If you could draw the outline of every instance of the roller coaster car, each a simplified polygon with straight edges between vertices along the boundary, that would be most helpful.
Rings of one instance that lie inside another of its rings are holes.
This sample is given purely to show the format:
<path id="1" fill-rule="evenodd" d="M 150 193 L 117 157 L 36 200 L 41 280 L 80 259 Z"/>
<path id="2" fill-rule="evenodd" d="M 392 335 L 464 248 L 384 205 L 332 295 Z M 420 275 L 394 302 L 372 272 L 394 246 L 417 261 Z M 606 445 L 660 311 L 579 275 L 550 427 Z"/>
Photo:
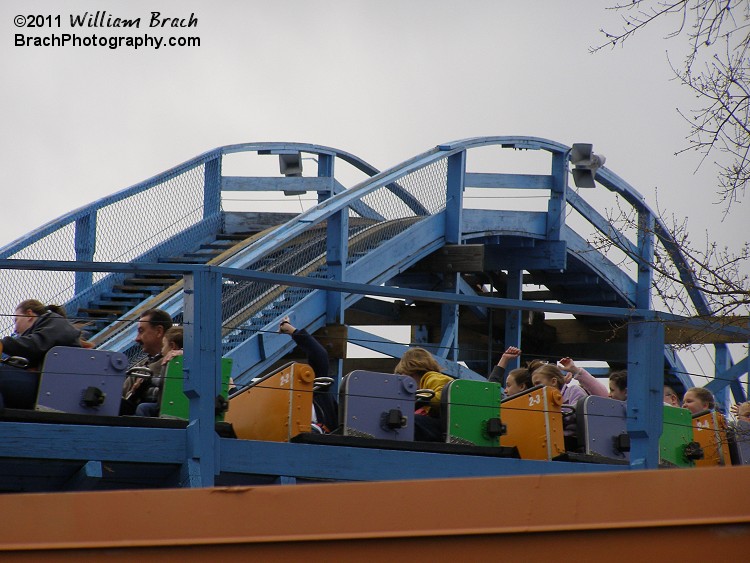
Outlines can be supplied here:
<path id="1" fill-rule="evenodd" d="M 500 384 L 487 381 L 463 380 L 453 380 L 443 388 L 441 399 L 442 420 L 445 425 L 446 443 L 486 446 L 500 446 L 500 437 L 505 431 L 505 426 L 501 423 L 500 412 L 500 406 L 502 395 L 502 389 Z"/>
<path id="2" fill-rule="evenodd" d="M 230 397 L 228 410 L 224 421 L 231 423 L 237 437 L 242 439 L 286 442 L 298 434 L 310 432 L 311 427 L 313 388 L 315 376 L 311 367 L 307 364 L 289 363 L 260 378 Z"/>
<path id="3" fill-rule="evenodd" d="M 627 430 L 626 405 L 624 402 L 608 398 L 589 396 L 579 400 L 576 406 L 578 441 L 584 454 L 601 456 L 622 461 L 629 461 L 630 442 Z"/>
<path id="4" fill-rule="evenodd" d="M 349 436 L 406 441 L 414 441 L 414 418 L 416 382 L 409 376 L 357 370 L 348 374 L 343 378 L 339 396 L 339 418 L 344 436 Z"/>
<path id="5" fill-rule="evenodd" d="M 729 445 L 730 452 L 733 465 L 750 465 L 750 422 L 739 420 L 732 424 Z"/>
<path id="6" fill-rule="evenodd" d="M 189 419 L 189 400 L 184 392 L 183 369 L 183 356 L 176 356 L 168 362 L 163 385 L 159 415 L 162 418 L 168 418 Z M 222 379 L 220 392 L 215 399 L 216 422 L 223 421 L 227 407 L 228 388 L 232 365 L 232 360 L 228 358 L 221 358 L 221 365 Z"/>
<path id="7" fill-rule="evenodd" d="M 102 350 L 58 346 L 52 348 L 46 355 L 42 366 L 35 409 L 40 411 L 117 416 L 119 411 L 122 389 L 128 363 L 125 354 Z"/>
<path id="8" fill-rule="evenodd" d="M 0 363 L 3 367 L 0 379 L 0 407 L 30 409 L 34 407 L 38 390 L 39 372 L 27 370 L 29 364 L 28 359 L 17 356 L 0 358 Z"/>
<path id="9" fill-rule="evenodd" d="M 501 401 L 503 420 L 508 432 L 499 440 L 503 446 L 516 446 L 522 459 L 551 460 L 565 452 L 561 406 L 562 398 L 560 391 L 551 387 L 540 385 Z"/>
<path id="10" fill-rule="evenodd" d="M 693 439 L 702 447 L 704 455 L 702 459 L 696 460 L 695 465 L 699 467 L 731 465 L 726 422 L 724 416 L 716 411 L 706 411 L 692 415 Z"/>
<path id="11" fill-rule="evenodd" d="M 695 465 L 695 461 L 703 457 L 703 450 L 699 444 L 693 440 L 692 416 L 689 410 L 664 404 L 663 409 L 663 422 L 662 433 L 659 441 L 660 463 L 680 467 L 691 467 Z"/>

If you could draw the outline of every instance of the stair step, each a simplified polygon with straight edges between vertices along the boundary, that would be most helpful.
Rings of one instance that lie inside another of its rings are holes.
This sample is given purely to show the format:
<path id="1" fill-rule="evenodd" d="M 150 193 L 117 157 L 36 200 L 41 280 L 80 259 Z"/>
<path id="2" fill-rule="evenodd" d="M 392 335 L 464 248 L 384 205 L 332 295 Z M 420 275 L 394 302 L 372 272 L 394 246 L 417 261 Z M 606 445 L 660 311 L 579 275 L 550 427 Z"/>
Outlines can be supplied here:
<path id="1" fill-rule="evenodd" d="M 151 278 L 147 278 L 129 278 L 125 280 L 125 284 L 146 285 L 171 285 L 180 279 L 178 277 L 163 277 L 159 278 L 155 277 Z"/>
<path id="2" fill-rule="evenodd" d="M 258 233 L 260 231 L 251 231 L 253 232 L 235 233 L 221 233 L 216 235 L 216 241 L 225 240 L 231 240 L 236 241 L 243 240 Z"/>
<path id="3" fill-rule="evenodd" d="M 164 289 L 164 285 L 155 285 L 151 286 L 147 285 L 132 286 L 120 285 L 115 285 L 113 289 L 124 292 L 129 295 L 129 294 L 138 295 L 142 295 L 144 299 L 153 294 L 161 291 Z"/>
<path id="4" fill-rule="evenodd" d="M 205 258 L 210 259 L 221 254 L 221 251 L 214 249 L 205 249 L 204 251 L 200 251 L 190 252 L 184 253 L 183 256 L 191 258 Z"/>
<path id="5" fill-rule="evenodd" d="M 127 303 L 120 301 L 110 301 L 102 299 L 97 299 L 89 302 L 90 307 L 94 309 L 107 310 L 107 309 L 118 310 L 128 305 Z"/>
<path id="6" fill-rule="evenodd" d="M 225 241 L 216 241 L 209 243 L 201 244 L 199 248 L 207 250 L 214 250 L 223 251 L 235 245 L 236 241 L 232 240 L 227 240 Z"/>
<path id="7" fill-rule="evenodd" d="M 117 292 L 106 292 L 101 295 L 101 299 L 106 299 L 130 302 L 136 302 L 151 296 L 151 293 L 143 291 L 143 287 L 136 287 L 132 286 L 132 290 L 124 289 L 125 286 L 115 286 L 115 288 L 120 287 L 127 293 Z"/>
<path id="8" fill-rule="evenodd" d="M 206 260 L 202 258 L 193 258 L 182 256 L 174 257 L 160 258 L 158 263 L 183 264 L 202 264 L 206 262 Z"/>
<path id="9" fill-rule="evenodd" d="M 121 315 L 124 311 L 121 310 L 109 309 L 83 308 L 78 308 L 78 316 L 85 314 L 89 316 L 98 317 L 112 317 Z"/>

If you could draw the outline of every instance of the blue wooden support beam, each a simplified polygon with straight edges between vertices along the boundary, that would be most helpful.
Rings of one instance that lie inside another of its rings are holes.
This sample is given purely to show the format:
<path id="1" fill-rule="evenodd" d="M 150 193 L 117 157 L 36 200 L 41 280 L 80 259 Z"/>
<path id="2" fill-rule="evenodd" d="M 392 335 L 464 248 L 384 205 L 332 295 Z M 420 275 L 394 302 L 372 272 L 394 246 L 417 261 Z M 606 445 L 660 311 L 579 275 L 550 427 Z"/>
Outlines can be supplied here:
<path id="1" fill-rule="evenodd" d="M 566 201 L 566 193 L 568 181 L 568 153 L 553 153 L 551 169 L 553 180 L 548 203 L 548 212 L 546 236 L 546 240 L 560 240 L 562 229 L 565 223 Z"/>
<path id="2" fill-rule="evenodd" d="M 485 246 L 485 271 L 510 270 L 530 270 L 563 271 L 567 265 L 567 243 L 563 241 L 552 241 L 529 239 L 533 241 L 534 245 L 526 246 L 520 252 L 518 247 L 512 248 L 489 244 Z"/>
<path id="3" fill-rule="evenodd" d="M 445 303 L 441 305 L 441 337 L 436 356 L 454 361 L 459 358 L 458 341 L 459 315 L 459 306 L 456 304 L 449 304 Z M 458 293 L 458 280 L 461 274 L 445 274 L 443 283 L 445 292 Z"/>
<path id="4" fill-rule="evenodd" d="M 210 219 L 221 215 L 221 186 L 222 180 L 221 176 L 222 160 L 220 153 L 216 157 L 207 161 L 204 166 L 204 202 L 203 215 L 204 219 Z"/>
<path id="5" fill-rule="evenodd" d="M 730 388 L 736 404 L 740 404 L 748 400 L 748 396 L 739 380 L 734 380 L 730 382 Z"/>
<path id="6" fill-rule="evenodd" d="M 180 429 L 117 427 L 85 425 L 57 425 L 28 422 L 0 422 L 0 457 L 54 460 L 54 459 L 87 461 L 94 460 L 142 463 L 163 463 L 178 464 L 184 461 L 186 454 L 186 430 Z"/>
<path id="7" fill-rule="evenodd" d="M 457 286 L 458 292 L 464 295 L 472 295 L 477 296 L 476 292 L 466 281 L 462 276 L 457 276 Z M 483 307 L 468 307 L 478 319 L 487 321 L 488 317 L 488 310 Z"/>
<path id="8" fill-rule="evenodd" d="M 343 207 L 328 218 L 326 225 L 326 263 L 328 276 L 332 279 L 344 281 L 348 256 L 349 220 L 349 207 Z M 326 324 L 343 324 L 345 312 L 345 294 L 341 292 L 326 292 Z M 334 159 L 326 155 L 320 155 L 318 162 L 318 176 L 332 181 L 334 176 Z M 331 389 L 332 393 L 337 393 L 339 383 L 343 375 L 343 358 L 336 359 L 336 379 Z M 327 192 L 319 192 L 319 202 L 323 202 L 333 195 L 332 191 Z"/>
<path id="9" fill-rule="evenodd" d="M 464 185 L 466 166 L 466 151 L 460 151 L 448 157 L 447 162 L 446 205 L 444 213 L 445 220 L 444 233 L 444 240 L 446 244 L 460 244 L 462 236 L 462 220 Z M 458 304 L 445 303 L 441 305 L 441 337 L 437 356 L 454 361 L 459 358 L 458 344 L 459 308 Z M 444 288 L 448 291 L 459 293 L 458 282 L 460 274 L 454 274 L 445 274 L 443 278 Z"/>
<path id="10" fill-rule="evenodd" d="M 529 310 L 586 315 L 601 317 L 626 318 L 633 316 L 643 316 L 668 321 L 681 321 L 692 327 L 723 332 L 734 335 L 748 335 L 747 327 L 727 326 L 701 319 L 688 319 L 672 314 L 627 308 L 511 300 L 502 298 L 448 294 L 436 291 L 416 290 L 361 283 L 326 280 L 254 270 L 243 270 L 220 266 L 186 264 L 93 262 L 95 263 L 36 260 L 0 260 L 0 269 L 47 269 L 57 271 L 67 271 L 78 269 L 99 272 L 105 271 L 120 272 L 154 272 L 187 274 L 202 271 L 211 271 L 232 279 L 242 279 L 298 287 L 340 291 L 364 295 L 370 295 L 437 302 L 454 302 L 459 304 L 506 309 L 520 308 Z"/>
<path id="11" fill-rule="evenodd" d="M 278 191 L 299 193 L 303 193 L 308 191 L 319 192 L 333 192 L 333 177 L 252 177 L 224 176 L 221 180 L 221 191 L 228 191 L 238 192 L 247 191 Z"/>
<path id="12" fill-rule="evenodd" d="M 530 474 L 555 474 L 609 471 L 623 471 L 623 465 L 588 464 L 511 459 L 477 456 L 443 454 L 334 446 L 221 439 L 222 472 L 272 476 L 293 476 L 299 479 L 341 480 L 346 481 L 397 480 Z"/>
<path id="13" fill-rule="evenodd" d="M 717 372 L 714 380 L 705 385 L 705 388 L 712 392 L 715 395 L 720 395 L 724 388 L 744 375 L 750 370 L 750 361 L 747 356 L 736 363 L 730 368 L 726 369 L 725 371 Z"/>
<path id="14" fill-rule="evenodd" d="M 94 489 L 101 482 L 103 475 L 102 463 L 99 461 L 87 461 L 79 471 L 68 480 L 62 488 L 63 490 L 76 491 Z"/>
<path id="15" fill-rule="evenodd" d="M 407 230 L 387 240 L 358 260 L 356 266 L 350 264 L 347 268 L 346 277 L 348 281 L 375 285 L 386 282 L 407 269 L 421 259 L 443 246 L 444 238 L 445 219 L 441 213 L 421 219 Z"/>
<path id="16" fill-rule="evenodd" d="M 448 157 L 447 168 L 447 183 L 445 217 L 445 240 L 446 244 L 460 244 L 462 232 L 462 220 L 464 185 L 464 179 L 466 163 L 466 152 L 462 151 Z"/>
<path id="17" fill-rule="evenodd" d="M 596 250 L 582 237 L 572 229 L 566 226 L 563 232 L 563 237 L 567 245 L 569 253 L 584 263 L 600 278 L 604 280 L 620 295 L 628 302 L 635 304 L 637 286 L 630 276 L 605 256 Z"/>
<path id="18" fill-rule="evenodd" d="M 518 309 L 506 311 L 505 322 L 505 335 L 504 350 L 510 346 L 521 347 L 521 318 L 522 310 Z M 509 299 L 522 300 L 523 286 L 523 271 L 519 270 L 509 270 L 507 277 L 507 288 L 506 297 Z M 509 362 L 507 367 L 506 372 L 519 367 L 520 358 L 515 358 Z"/>
<path id="19" fill-rule="evenodd" d="M 638 272 L 636 290 L 636 307 L 643 309 L 651 309 L 652 303 L 651 293 L 654 276 L 653 270 L 655 246 L 654 242 L 655 234 L 655 219 L 648 209 L 642 208 L 638 210 L 638 251 L 637 260 Z"/>
<path id="20" fill-rule="evenodd" d="M 75 259 L 78 261 L 93 261 L 96 248 L 96 235 L 97 211 L 94 209 L 89 213 L 78 218 L 75 222 L 75 238 L 74 242 L 75 252 Z M 88 289 L 92 286 L 93 276 L 93 272 L 80 271 L 75 270 L 75 293 L 81 293 Z"/>
<path id="21" fill-rule="evenodd" d="M 495 210 L 466 209 L 463 213 L 463 220 L 462 231 L 464 239 L 473 239 L 495 235 L 527 237 L 541 239 L 545 238 L 547 219 L 547 213 L 542 212 Z"/>
<path id="22" fill-rule="evenodd" d="M 369 219 L 375 221 L 386 221 L 386 218 L 371 207 L 362 201 L 354 201 L 350 203 L 350 209 L 363 218 Z M 344 192 L 346 189 L 341 183 L 334 179 L 333 184 L 333 195 Z"/>
<path id="23" fill-rule="evenodd" d="M 553 189 L 554 181 L 554 176 L 550 175 L 516 174 L 488 173 L 466 173 L 465 180 L 465 187 L 478 188 L 524 189 L 538 189 L 549 190 Z"/>
<path id="24" fill-rule="evenodd" d="M 663 376 L 664 352 L 664 326 L 662 322 L 648 321 L 644 319 L 632 318 L 628 324 L 628 370 L 627 430 L 631 440 L 630 460 L 632 468 L 647 469 L 657 469 L 659 462 L 659 438 L 662 432 Z"/>
<path id="25" fill-rule="evenodd" d="M 221 277 L 216 271 L 200 270 L 185 276 L 184 288 L 184 348 L 185 352 L 183 368 L 184 390 L 189 400 L 190 419 L 187 430 L 187 445 L 188 453 L 183 469 L 183 482 L 190 487 L 202 487 L 213 486 L 217 465 L 218 450 L 215 429 L 215 398 L 221 394 Z"/>
<path id="26" fill-rule="evenodd" d="M 639 255 L 639 249 L 619 231 L 615 228 L 611 221 L 604 217 L 597 211 L 576 192 L 569 187 L 566 191 L 566 197 L 569 204 L 575 209 L 590 223 L 601 233 L 608 238 L 625 253 L 634 259 Z"/>
<path id="27" fill-rule="evenodd" d="M 715 346 L 714 369 L 714 375 L 715 379 L 723 379 L 724 375 L 732 365 L 732 359 L 728 348 L 725 344 L 724 346 Z M 731 381 L 727 381 L 725 385 L 718 389 L 714 394 L 717 404 L 717 409 L 727 415 L 730 398 L 730 385 Z"/>

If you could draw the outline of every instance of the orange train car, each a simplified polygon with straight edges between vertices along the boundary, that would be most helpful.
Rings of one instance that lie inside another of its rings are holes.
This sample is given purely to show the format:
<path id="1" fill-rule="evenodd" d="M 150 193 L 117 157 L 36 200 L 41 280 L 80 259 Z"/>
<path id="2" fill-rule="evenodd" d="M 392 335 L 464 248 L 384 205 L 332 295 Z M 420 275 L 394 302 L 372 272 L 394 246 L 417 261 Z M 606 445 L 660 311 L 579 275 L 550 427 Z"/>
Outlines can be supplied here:
<path id="1" fill-rule="evenodd" d="M 311 367 L 307 364 L 290 363 L 258 381 L 231 398 L 225 420 L 231 424 L 237 437 L 245 439 L 286 442 L 299 433 L 310 432 L 311 426 L 313 386 L 315 376 Z"/>

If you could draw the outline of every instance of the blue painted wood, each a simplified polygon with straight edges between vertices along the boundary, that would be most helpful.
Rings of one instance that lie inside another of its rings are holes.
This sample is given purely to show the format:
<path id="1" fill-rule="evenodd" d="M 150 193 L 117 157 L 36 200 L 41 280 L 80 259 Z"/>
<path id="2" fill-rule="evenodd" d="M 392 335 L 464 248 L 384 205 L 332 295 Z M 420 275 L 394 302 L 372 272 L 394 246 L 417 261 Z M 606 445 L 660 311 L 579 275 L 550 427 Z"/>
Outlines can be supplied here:
<path id="1" fill-rule="evenodd" d="M 622 465 L 618 466 L 496 458 L 479 456 L 456 455 L 303 444 L 263 442 L 221 439 L 222 459 L 221 470 L 226 472 L 276 476 L 281 475 L 294 475 L 299 479 L 329 479 L 351 481 L 416 479 L 510 475 L 582 473 L 619 470 L 625 469 Z"/>
<path id="2" fill-rule="evenodd" d="M 566 226 L 563 232 L 563 237 L 568 247 L 568 252 L 586 264 L 596 275 L 628 302 L 635 305 L 636 289 L 636 284 L 632 279 L 605 256 L 598 252 L 584 239 L 574 231 Z"/>
<path id="3" fill-rule="evenodd" d="M 250 177 L 224 176 L 221 180 L 221 190 L 237 192 L 244 191 L 273 191 L 296 192 L 304 193 L 308 191 L 319 192 L 333 192 L 333 181 L 331 177 Z"/>
<path id="4" fill-rule="evenodd" d="M 552 241 L 560 240 L 561 236 L 561 231 L 565 224 L 566 201 L 565 197 L 567 189 L 568 175 L 568 154 L 553 153 L 552 158 L 552 170 L 553 182 L 548 203 L 548 214 L 546 235 L 546 239 Z"/>
<path id="5" fill-rule="evenodd" d="M 177 429 L 113 427 L 95 426 L 44 424 L 25 422 L 0 422 L 0 457 L 56 460 L 97 460 L 162 463 L 182 463 L 186 456 L 186 439 L 185 430 Z"/>
<path id="6" fill-rule="evenodd" d="M 64 490 L 75 490 L 92 489 L 101 481 L 103 474 L 102 463 L 99 461 L 89 461 L 73 476 L 67 481 L 63 487 Z"/>
<path id="7" fill-rule="evenodd" d="M 550 241 L 531 239 L 526 239 L 533 244 L 529 246 L 504 248 L 497 245 L 485 245 L 485 267 L 486 271 L 499 270 L 521 270 L 564 271 L 567 266 L 567 245 L 565 241 Z"/>
<path id="8" fill-rule="evenodd" d="M 441 213 L 421 219 L 407 230 L 384 242 L 361 258 L 353 265 L 347 266 L 346 279 L 353 282 L 369 284 L 375 284 L 384 283 L 405 270 L 443 245 L 444 239 L 445 220 Z"/>
<path id="9" fill-rule="evenodd" d="M 518 236 L 537 238 L 545 238 L 547 214 L 543 212 L 534 212 L 499 210 L 487 210 L 465 209 L 463 215 L 462 231 L 464 240 L 468 241 L 478 238 L 493 235 Z"/>
<path id="10" fill-rule="evenodd" d="M 466 173 L 465 183 L 465 187 L 482 188 L 523 189 L 537 189 L 552 190 L 554 182 L 554 177 L 550 175 L 516 174 L 486 173 Z"/>
<path id="11" fill-rule="evenodd" d="M 505 350 L 510 346 L 521 348 L 521 309 L 507 310 L 505 321 L 505 341 L 503 344 Z M 517 300 L 522 300 L 523 278 L 523 271 L 519 270 L 509 270 L 507 277 L 507 290 L 506 294 L 507 298 Z M 519 367 L 520 359 L 516 358 L 511 360 L 506 368 L 506 373 L 511 370 Z"/>
<path id="12" fill-rule="evenodd" d="M 577 193 L 569 187 L 566 192 L 566 197 L 571 206 L 575 209 L 600 232 L 609 238 L 630 257 L 636 258 L 639 254 L 639 248 L 613 227 L 612 223 L 610 222 L 600 214 Z"/>
<path id="13" fill-rule="evenodd" d="M 345 278 L 348 255 L 349 215 L 346 208 L 333 214 L 328 220 L 326 226 L 326 268 L 327 274 L 331 279 L 344 280 Z M 344 314 L 344 295 L 339 292 L 327 292 L 327 323 L 343 324 Z M 333 159 L 321 157 L 318 163 L 318 174 L 323 177 L 333 177 Z M 320 198 L 321 202 L 327 200 L 331 194 L 325 195 L 321 194 Z"/>
<path id="14" fill-rule="evenodd" d="M 564 207 L 564 194 L 570 193 L 565 184 L 567 180 L 567 166 L 566 155 L 567 147 L 535 138 L 498 137 L 462 141 L 430 151 L 363 183 L 351 190 L 341 191 L 332 198 L 282 231 L 279 236 L 288 237 L 295 232 L 300 233 L 309 226 L 338 216 L 344 217 L 348 209 L 361 204 L 361 196 L 385 186 L 396 193 L 404 194 L 403 188 L 397 183 L 401 177 L 433 163 L 442 158 L 450 158 L 449 162 L 455 162 L 464 155 L 467 148 L 496 144 L 509 147 L 548 150 L 553 156 L 553 172 L 551 176 L 534 179 L 528 177 L 522 180 L 530 185 L 537 183 L 552 182 L 553 197 L 547 214 L 500 214 L 491 212 L 482 216 L 485 220 L 481 229 L 466 231 L 466 225 L 471 221 L 455 219 L 460 216 L 462 206 L 456 202 L 461 193 L 450 195 L 451 187 L 460 184 L 461 175 L 456 176 L 451 173 L 452 168 L 449 163 L 449 203 L 447 211 L 443 215 L 426 219 L 408 231 L 398 239 L 384 245 L 373 254 L 372 261 L 363 260 L 361 267 L 351 269 L 352 276 L 346 279 L 322 280 L 315 281 L 288 276 L 270 276 L 261 272 L 248 272 L 240 274 L 227 268 L 195 268 L 182 266 L 168 271 L 186 273 L 205 280 L 208 286 L 217 286 L 221 276 L 230 275 L 244 279 L 255 279 L 261 281 L 273 281 L 294 286 L 311 285 L 325 292 L 342 291 L 349 295 L 345 297 L 346 303 L 352 303 L 363 294 L 393 296 L 403 298 L 427 300 L 448 304 L 459 303 L 476 307 L 492 307 L 508 309 L 521 308 L 528 310 L 542 310 L 558 312 L 572 312 L 576 314 L 592 314 L 615 317 L 627 317 L 634 314 L 650 315 L 654 320 L 662 318 L 648 311 L 629 310 L 625 308 L 587 307 L 564 305 L 557 307 L 546 304 L 524 302 L 519 299 L 496 299 L 490 300 L 467 294 L 457 296 L 449 292 L 421 292 L 417 290 L 406 290 L 398 288 L 381 288 L 376 285 L 365 285 L 385 282 L 413 263 L 420 256 L 430 252 L 446 241 L 446 233 L 449 241 L 457 231 L 463 240 L 485 236 L 507 236 L 512 234 L 537 238 L 546 237 L 567 242 L 569 250 L 602 279 L 606 279 L 616 289 L 631 302 L 639 304 L 644 308 L 648 305 L 644 298 L 646 284 L 642 282 L 637 286 L 638 292 L 634 292 L 635 283 L 605 260 L 583 257 L 594 255 L 585 241 L 577 240 L 561 222 L 563 218 L 560 214 Z M 198 414 L 192 417 L 191 423 L 187 430 L 177 435 L 171 434 L 170 438 L 190 450 L 182 454 L 179 461 L 184 463 L 184 476 L 188 483 L 202 484 L 208 473 L 214 474 L 219 462 L 227 461 L 223 451 L 218 462 L 214 456 L 213 471 L 206 460 L 209 455 L 205 452 L 212 451 L 215 456 L 219 455 L 213 432 L 207 433 L 204 421 L 211 380 L 200 370 L 193 379 L 194 389 L 198 404 L 195 408 Z M 660 390 L 654 381 L 645 376 L 643 364 L 664 358 L 664 349 L 659 350 L 658 342 L 659 336 L 645 329 L 646 334 L 632 340 L 631 347 L 640 348 L 631 353 L 631 371 L 636 379 L 635 388 L 631 388 L 631 394 L 649 396 L 644 404 L 634 401 L 633 409 L 637 412 L 637 416 L 633 417 L 635 430 L 643 435 L 653 435 L 654 428 L 645 422 L 651 418 L 648 414 L 649 402 L 653 402 L 653 395 L 660 395 Z M 639 194 L 604 168 L 597 177 L 598 181 L 607 188 L 622 194 L 635 205 L 642 205 L 642 199 Z M 271 350 L 279 350 L 288 345 L 288 339 L 283 343 L 274 334 L 262 334 L 257 337 L 257 357 L 269 359 Z M 311 326 L 324 320 L 326 306 L 312 296 L 304 307 L 300 306 L 299 313 L 306 316 Z M 187 307 L 185 313 L 186 323 L 192 322 L 195 331 L 209 325 L 213 334 L 218 334 L 218 321 L 214 320 L 207 322 L 203 315 L 214 315 L 209 312 L 192 311 Z M 390 262 L 388 268 L 378 267 L 377 261 L 388 262 L 397 247 L 406 243 L 412 245 L 402 251 L 401 257 L 395 264 Z M 288 144 L 266 144 L 264 149 L 269 153 L 290 150 L 298 150 L 300 145 Z M 132 434 L 124 433 L 124 437 L 131 438 L 136 435 L 147 443 L 154 435 L 151 430 L 140 429 Z M 638 456 L 637 465 L 652 466 L 652 457 L 649 449 L 645 448 Z M 216 178 L 215 171 L 209 161 L 218 163 L 218 152 L 210 158 L 201 162 L 206 165 L 206 177 Z M 193 349 L 192 356 L 199 358 L 198 363 L 206 361 L 202 358 L 211 354 L 193 343 L 188 347 Z M 195 300 L 204 297 L 203 290 L 191 290 L 189 287 L 184 296 L 185 301 Z M 88 272 L 103 269 L 84 262 L 78 264 L 80 272 Z M 250 145 L 237 146 L 220 150 L 220 155 L 247 149 Z M 509 181 L 511 179 L 485 176 L 478 179 L 488 183 Z M 269 238 L 263 243 L 268 253 L 280 239 Z M 215 294 L 209 298 L 205 308 L 210 309 L 219 301 L 215 291 L 209 290 Z M 639 247 L 642 256 L 648 256 L 647 247 L 650 243 L 643 238 Z M 404 195 L 405 201 L 420 214 L 424 212 L 408 196 Z M 335 267 L 337 261 L 343 264 L 343 260 L 334 256 L 335 251 L 331 251 L 329 265 Z M 122 265 L 115 268 L 123 267 L 122 271 L 146 271 L 145 264 L 134 270 L 124 270 L 128 265 Z M 340 157 L 339 153 L 325 153 L 326 158 Z M 497 218 L 513 218 L 507 224 Z M 438 226 L 441 221 L 448 226 L 447 230 Z M 637 381 L 642 378 L 648 380 L 644 385 Z M 74 440 L 72 442 L 75 448 L 81 447 Z M 213 206 L 213 200 L 207 196 L 207 208 L 209 200 Z M 214 180 L 206 181 L 207 187 Z M 461 225 L 462 229 L 456 229 L 456 225 Z M 341 306 L 335 313 L 340 314 Z M 82 459 L 95 459 L 92 457 L 85 457 Z M 343 232 L 339 227 L 337 234 Z M 588 212 L 584 207 L 584 216 Z M 194 302 L 190 307 L 197 307 Z M 30 447 L 34 448 L 33 439 Z M 288 469 L 281 474 L 288 474 Z M 163 176 L 159 182 L 165 181 Z M 455 308 L 453 304 L 447 308 Z M 176 301 L 183 298 L 182 294 Z M 540 471 L 535 467 L 534 472 Z"/>
<path id="15" fill-rule="evenodd" d="M 438 346 L 436 356 L 450 360 L 457 360 L 459 355 L 458 329 L 459 323 L 459 309 L 457 305 L 451 304 L 441 304 L 441 339 Z M 458 293 L 458 278 L 460 278 L 460 274 L 444 274 L 444 279 L 443 283 L 445 290 L 454 293 Z"/>
<path id="16" fill-rule="evenodd" d="M 464 184 L 464 178 L 466 166 L 466 151 L 461 151 L 450 156 L 447 160 L 447 183 L 445 216 L 444 239 L 446 244 L 460 244 L 462 232 L 462 219 Z M 456 361 L 459 355 L 458 346 L 458 323 L 459 309 L 457 304 L 441 304 L 441 338 L 436 356 Z M 446 290 L 455 293 L 459 293 L 458 282 L 460 274 L 443 274 L 443 284 Z"/>
<path id="17" fill-rule="evenodd" d="M 664 324 L 659 322 L 650 322 L 645 319 L 632 318 L 628 324 L 628 376 L 627 427 L 631 440 L 631 468 L 657 469 L 659 461 L 659 441 L 662 425 L 664 342 Z"/>
<path id="18" fill-rule="evenodd" d="M 464 183 L 464 179 L 466 164 L 466 152 L 463 151 L 452 155 L 448 158 L 447 167 L 447 184 L 445 218 L 446 222 L 445 231 L 445 240 L 447 244 L 461 244 Z"/>
<path id="19" fill-rule="evenodd" d="M 97 214 L 95 209 L 89 214 L 82 216 L 75 221 L 75 238 L 74 242 L 75 252 L 75 259 L 78 261 L 93 261 L 96 247 L 96 220 Z M 80 293 L 91 287 L 94 273 L 75 271 L 75 293 Z"/>
<path id="20" fill-rule="evenodd" d="M 222 371 L 221 366 L 221 276 L 214 271 L 203 270 L 185 277 L 184 363 L 183 368 L 184 391 L 189 400 L 190 420 L 187 431 L 187 443 L 188 455 L 186 463 L 189 486 L 213 486 L 216 469 L 216 444 L 217 436 L 214 429 L 215 411 L 215 398 L 221 394 Z"/>
<path id="21" fill-rule="evenodd" d="M 647 210 L 641 209 L 638 213 L 638 252 L 637 256 L 638 272 L 636 291 L 636 307 L 644 309 L 649 309 L 652 307 L 651 292 L 654 276 L 653 272 L 654 256 L 655 249 L 654 244 L 654 233 L 655 221 L 653 215 Z"/>
<path id="22" fill-rule="evenodd" d="M 715 394 L 720 393 L 726 386 L 731 384 L 732 381 L 736 381 L 750 370 L 750 361 L 747 356 L 735 363 L 735 365 L 728 369 L 717 373 L 714 380 L 705 385 L 705 388 Z"/>
<path id="23" fill-rule="evenodd" d="M 491 298 L 449 294 L 434 291 L 416 290 L 331 280 L 323 280 L 291 275 L 248 270 L 239 270 L 222 266 L 211 266 L 191 264 L 142 264 L 104 262 L 100 263 L 76 263 L 76 268 L 94 271 L 149 272 L 176 272 L 189 273 L 203 270 L 216 272 L 228 278 L 251 280 L 290 286 L 342 291 L 349 293 L 421 300 L 432 302 L 455 302 L 461 305 L 491 307 L 501 309 L 521 308 L 530 310 L 587 315 L 602 317 L 626 318 L 632 316 L 642 316 L 653 319 L 685 322 L 688 326 L 721 329 L 720 325 L 698 319 L 690 319 L 667 313 L 627 308 L 556 303 L 539 303 L 531 301 L 519 302 L 502 298 Z M 30 269 L 41 268 L 60 271 L 68 271 L 71 263 L 62 261 L 16 260 L 0 260 L 0 268 L 17 269 Z M 736 335 L 746 335 L 749 329 L 740 327 L 724 327 L 723 331 Z"/>
<path id="24" fill-rule="evenodd" d="M 221 170 L 222 164 L 221 155 L 217 155 L 217 157 L 207 161 L 204 165 L 204 196 L 203 215 L 204 219 L 208 219 L 220 216 L 221 212 Z"/>
<path id="25" fill-rule="evenodd" d="M 469 285 L 463 277 L 459 276 L 457 278 L 457 286 L 458 292 L 464 295 L 477 295 L 476 291 Z M 486 308 L 480 307 L 469 307 L 477 317 L 479 319 L 483 320 L 487 320 L 488 316 L 488 312 Z"/>
<path id="26" fill-rule="evenodd" d="M 361 201 L 353 201 L 350 206 L 351 210 L 358 214 L 362 218 L 370 219 L 374 221 L 385 221 L 386 219 L 384 216 L 377 212 L 372 207 Z M 334 178 L 333 194 L 337 194 L 343 192 L 346 188 L 336 180 Z"/>

